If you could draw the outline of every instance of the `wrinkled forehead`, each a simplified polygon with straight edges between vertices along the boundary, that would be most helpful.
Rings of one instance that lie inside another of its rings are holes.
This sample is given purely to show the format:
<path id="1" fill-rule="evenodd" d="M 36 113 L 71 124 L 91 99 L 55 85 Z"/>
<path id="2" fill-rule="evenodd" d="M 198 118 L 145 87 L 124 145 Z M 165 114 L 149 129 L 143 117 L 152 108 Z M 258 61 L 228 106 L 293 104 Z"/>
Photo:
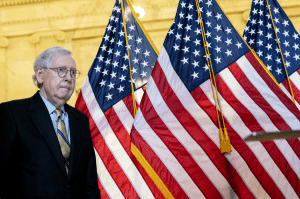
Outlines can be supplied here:
<path id="1" fill-rule="evenodd" d="M 61 67 L 66 68 L 71 68 L 76 69 L 76 64 L 74 59 L 71 54 L 66 54 L 68 55 L 54 55 L 51 57 L 51 61 L 52 63 L 51 68 Z"/>

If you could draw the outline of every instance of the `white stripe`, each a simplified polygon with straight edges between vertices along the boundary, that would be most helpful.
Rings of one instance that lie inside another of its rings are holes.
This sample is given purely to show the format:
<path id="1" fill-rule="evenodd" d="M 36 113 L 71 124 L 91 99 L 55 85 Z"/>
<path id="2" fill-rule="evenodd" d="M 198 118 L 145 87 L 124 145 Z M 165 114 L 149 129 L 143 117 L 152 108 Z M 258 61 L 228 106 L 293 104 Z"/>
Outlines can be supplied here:
<path id="1" fill-rule="evenodd" d="M 288 90 L 286 89 L 282 83 L 281 82 L 280 86 L 284 93 L 292 100 L 292 97 Z M 295 100 L 297 108 L 300 110 L 300 106 L 298 102 L 296 101 Z"/>
<path id="2" fill-rule="evenodd" d="M 96 160 L 97 168 L 97 173 L 99 177 L 99 180 L 106 192 L 109 196 L 111 198 L 124 198 L 123 194 L 121 192 L 115 182 L 112 178 L 110 174 L 106 168 L 103 162 L 99 156 L 98 152 L 97 152 L 94 147 Z"/>
<path id="3" fill-rule="evenodd" d="M 119 118 L 122 124 L 125 128 L 129 135 L 130 133 L 134 119 L 124 103 L 124 102 L 125 101 L 121 100 L 113 106 L 114 111 L 115 111 Z"/>
<path id="4" fill-rule="evenodd" d="M 222 196 L 226 198 L 228 195 L 237 197 L 233 190 L 231 189 L 230 185 L 224 177 L 215 166 L 203 150 L 194 140 L 181 124 L 180 124 L 164 102 L 164 101 L 157 89 L 155 83 L 148 89 L 147 87 L 147 93 L 149 90 L 149 98 L 157 112 L 160 117 L 168 127 L 172 133 L 178 140 L 187 150 L 195 161 L 219 191 Z M 169 69 L 168 72 L 165 72 L 169 81 L 173 81 L 170 85 L 176 94 L 177 92 L 179 98 L 185 98 L 181 100 L 186 104 L 189 104 L 192 110 L 197 109 L 197 115 L 201 116 L 201 123 L 209 125 L 209 129 L 215 129 L 212 131 L 218 132 L 218 130 L 206 114 L 197 104 L 181 81 L 168 60 L 168 55 L 165 54 L 164 47 L 160 53 L 165 59 L 164 63 L 159 63 L 163 69 Z M 177 86 L 173 86 L 174 83 Z M 160 104 L 156 103 L 160 101 Z M 160 62 L 161 59 L 157 60 Z"/>
<path id="5" fill-rule="evenodd" d="M 298 89 L 299 91 L 300 89 L 300 76 L 298 72 L 296 71 L 291 75 L 289 77 L 290 79 L 293 83 Z"/>
<path id="6" fill-rule="evenodd" d="M 138 194 L 142 198 L 155 198 L 139 172 L 136 168 L 120 143 L 110 126 L 98 104 L 95 97 L 92 89 L 89 83 L 88 76 L 83 85 L 82 90 L 82 94 L 91 115 L 101 134 L 104 139 L 107 146 L 110 150 L 116 160 L 128 178 Z"/>
<path id="7" fill-rule="evenodd" d="M 189 198 L 194 198 L 196 199 L 201 198 L 205 198 L 201 191 L 198 188 L 191 179 L 189 175 L 187 174 L 185 170 L 173 155 L 168 149 L 168 148 L 161 140 L 152 129 L 145 120 L 140 108 L 137 113 L 136 118 L 134 124 L 135 128 L 160 159 L 164 164 L 175 179 Z M 147 86 L 149 87 L 150 80 Z"/>
<path id="8" fill-rule="evenodd" d="M 298 130 L 300 126 L 300 122 L 299 121 L 285 106 L 271 90 L 272 89 L 265 89 L 269 87 L 268 86 L 264 81 L 257 73 L 245 56 L 242 56 L 237 62 L 237 63 L 249 80 L 253 85 L 260 93 L 265 100 L 268 101 L 271 107 L 278 112 L 290 127 L 295 130 Z"/>
<path id="9" fill-rule="evenodd" d="M 236 98 L 249 110 L 259 123 L 262 128 L 266 131 L 278 131 L 278 130 L 271 121 L 268 117 L 252 100 L 248 95 L 242 88 L 228 69 L 224 69 L 220 74 L 220 75 L 224 81 L 233 93 Z M 259 146 L 259 147 L 252 142 L 247 142 L 247 144 L 255 154 L 258 159 L 270 176 L 278 186 L 282 192 L 287 198 L 291 198 L 291 194 L 295 196 L 296 194 L 285 177 L 264 148 L 263 146 Z M 223 112 L 230 124 L 240 135 L 243 138 L 252 133 L 249 130 L 239 118 L 233 109 L 232 110 Z M 286 150 L 291 151 L 289 144 L 285 140 L 279 144 L 280 146 L 277 145 L 290 164 L 293 165 L 297 164 L 297 157 L 293 152 L 290 154 L 285 154 Z M 222 107 L 231 108 L 223 99 L 222 101 Z M 252 76 L 254 78 L 259 75 L 257 73 L 253 73 Z M 268 90 L 268 87 L 265 87 L 264 90 Z M 269 98 L 270 102 L 273 100 Z M 265 84 L 261 84 L 262 87 Z M 251 65 L 247 68 L 252 67 Z M 292 158 L 286 157 L 291 156 Z M 226 114 L 229 112 L 231 114 Z"/>

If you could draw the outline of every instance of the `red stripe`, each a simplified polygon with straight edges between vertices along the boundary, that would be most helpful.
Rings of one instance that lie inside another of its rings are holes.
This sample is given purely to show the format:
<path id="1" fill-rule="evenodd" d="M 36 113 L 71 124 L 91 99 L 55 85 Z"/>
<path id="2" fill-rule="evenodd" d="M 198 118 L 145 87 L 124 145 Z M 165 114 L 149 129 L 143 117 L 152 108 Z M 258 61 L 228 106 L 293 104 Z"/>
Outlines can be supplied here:
<path id="1" fill-rule="evenodd" d="M 99 177 L 97 177 L 98 185 L 99 190 L 100 188 L 101 197 L 99 198 L 104 199 L 110 199 L 110 198 L 105 190 L 99 180 Z"/>
<path id="2" fill-rule="evenodd" d="M 134 111 L 133 107 L 132 94 L 129 95 L 124 98 L 123 97 L 123 101 L 129 112 L 131 113 L 132 117 L 134 117 Z M 138 103 L 137 106 L 138 108 Z"/>
<path id="3" fill-rule="evenodd" d="M 195 161 L 190 155 L 190 154 L 180 142 L 176 138 L 164 123 L 161 119 L 152 105 L 150 105 L 150 101 L 149 97 L 146 92 L 144 95 L 145 101 L 149 101 L 148 106 L 143 106 L 145 103 L 141 104 L 141 110 L 144 114 L 145 119 L 153 130 L 157 135 L 164 143 L 170 151 L 182 166 L 196 185 L 206 197 L 223 198 L 218 191 L 205 174 Z"/>
<path id="4" fill-rule="evenodd" d="M 169 171 L 164 164 L 148 144 L 139 133 L 135 128 L 134 125 L 131 132 L 131 136 L 132 142 L 138 149 L 162 181 L 173 196 L 175 198 L 183 198 L 181 199 L 188 198 L 188 197 L 177 182 Z M 140 103 L 143 104 L 145 103 Z"/>
<path id="5" fill-rule="evenodd" d="M 81 101 L 77 106 L 84 109 L 78 109 L 81 111 L 86 114 L 89 118 L 91 134 L 94 146 L 99 155 L 108 171 L 120 190 L 124 197 L 127 198 L 138 198 L 138 195 L 135 190 L 131 183 L 114 157 L 110 150 L 107 146 L 100 132 L 91 116 L 89 111 L 85 103 L 85 101 Z"/>
<path id="6" fill-rule="evenodd" d="M 246 126 L 253 132 L 263 132 L 264 130 L 259 124 L 252 114 L 234 95 L 223 80 L 218 74 L 216 77 L 217 86 L 219 92 L 226 101 L 236 112 L 241 118 Z M 295 172 L 291 167 L 281 152 L 273 141 L 268 141 L 266 142 L 262 142 L 262 144 L 268 152 L 276 164 L 280 169 L 284 175 L 286 177 L 297 194 L 299 195 L 300 191 L 300 181 L 297 176 Z M 253 172 L 256 168 L 249 167 Z M 263 186 L 268 185 L 268 181 L 267 184 L 263 184 Z M 238 83 L 243 84 L 242 81 Z M 260 176 L 256 176 L 257 178 Z"/>
<path id="7" fill-rule="evenodd" d="M 299 90 L 295 85 L 291 79 L 290 80 L 291 85 L 295 100 L 300 104 L 300 92 Z M 282 84 L 291 95 L 290 88 L 288 83 L 288 79 L 285 79 L 282 83 Z M 299 68 L 298 72 L 300 70 Z M 299 84 L 298 86 L 300 86 Z"/>
<path id="8" fill-rule="evenodd" d="M 291 129 L 286 123 L 280 115 L 276 112 L 274 110 L 269 104 L 261 95 L 244 74 L 239 67 L 233 65 L 228 68 L 230 69 L 234 67 L 238 71 L 232 70 L 237 77 L 241 75 L 240 80 L 244 79 L 247 80 L 245 85 L 243 83 L 244 89 L 248 94 L 261 108 L 265 106 L 270 108 L 264 110 L 269 117 L 273 123 L 278 129 L 282 131 Z M 268 86 L 273 92 L 296 118 L 300 121 L 300 113 L 298 109 L 295 104 L 291 102 L 290 98 L 277 86 L 271 78 L 266 72 L 251 52 L 249 52 L 246 57 L 249 61 L 253 67 L 262 78 Z M 299 159 L 300 157 L 300 141 L 297 139 L 287 139 L 287 141 Z M 249 88 L 250 89 L 245 89 L 245 88 Z M 250 85 L 248 87 L 246 85 Z"/>
<path id="9" fill-rule="evenodd" d="M 200 128 L 198 124 L 186 109 L 182 105 L 177 97 L 177 96 L 169 85 L 164 75 L 164 73 L 160 67 L 156 66 L 156 70 L 152 70 L 152 76 L 155 81 L 158 88 L 164 100 L 170 109 L 177 119 L 191 136 L 201 147 L 205 152 L 206 154 L 230 184 L 233 190 L 237 193 L 242 193 L 250 198 L 254 198 L 253 194 L 250 192 L 239 175 L 229 162 L 224 155 L 220 153 L 220 150 L 201 128 Z M 200 97 L 198 93 L 196 94 Z"/>

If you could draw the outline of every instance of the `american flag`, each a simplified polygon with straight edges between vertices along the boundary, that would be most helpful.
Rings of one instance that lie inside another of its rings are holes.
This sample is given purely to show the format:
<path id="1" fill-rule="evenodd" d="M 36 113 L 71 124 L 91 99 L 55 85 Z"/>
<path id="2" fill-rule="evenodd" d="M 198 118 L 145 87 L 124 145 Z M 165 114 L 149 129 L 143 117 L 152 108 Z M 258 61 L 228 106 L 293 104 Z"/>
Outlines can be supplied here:
<path id="1" fill-rule="evenodd" d="M 157 57 L 156 49 L 152 46 L 151 41 L 138 20 L 132 12 L 132 6 L 125 0 L 121 1 L 117 0 L 115 4 L 100 47 L 83 85 L 76 103 L 76 108 L 88 115 L 90 123 L 91 134 L 94 146 L 97 162 L 98 184 L 101 191 L 101 198 L 160 198 L 161 194 L 142 168 L 131 153 L 131 143 L 129 134 L 134 120 L 131 83 L 129 61 L 130 60 L 133 83 L 136 95 L 143 92 L 141 87 L 147 82 Z M 128 42 L 129 54 L 127 53 L 126 40 L 126 32 Z M 124 23 L 125 17 L 126 30 Z"/>
<path id="2" fill-rule="evenodd" d="M 134 154 L 144 167 L 152 171 L 152 177 L 166 198 L 286 198 L 300 198 L 300 144 L 299 139 L 281 140 L 258 142 L 244 142 L 243 139 L 254 132 L 273 131 L 292 129 L 300 129 L 300 112 L 289 98 L 280 89 L 247 46 L 220 8 L 215 0 L 200 0 L 199 5 L 202 15 L 207 43 L 217 84 L 218 92 L 226 126 L 232 146 L 232 152 L 228 154 L 221 154 L 219 144 L 219 133 L 216 108 L 213 98 L 201 32 L 195 0 L 180 0 L 174 21 L 168 33 L 153 70 L 134 122 L 131 134 L 133 145 L 132 151 L 137 150 Z"/>
<path id="3" fill-rule="evenodd" d="M 266 0 L 253 0 L 250 15 L 244 31 L 244 37 L 248 44 L 255 52 L 275 78 L 281 87 L 288 96 L 291 96 L 287 76 L 284 67 L 284 62 L 286 67 L 289 76 L 297 106 L 300 108 L 299 103 L 300 105 L 300 36 L 277 0 L 268 0 L 269 8 Z M 282 59 L 279 46 L 276 38 L 275 31 L 276 31 L 283 56 L 284 61 Z"/>

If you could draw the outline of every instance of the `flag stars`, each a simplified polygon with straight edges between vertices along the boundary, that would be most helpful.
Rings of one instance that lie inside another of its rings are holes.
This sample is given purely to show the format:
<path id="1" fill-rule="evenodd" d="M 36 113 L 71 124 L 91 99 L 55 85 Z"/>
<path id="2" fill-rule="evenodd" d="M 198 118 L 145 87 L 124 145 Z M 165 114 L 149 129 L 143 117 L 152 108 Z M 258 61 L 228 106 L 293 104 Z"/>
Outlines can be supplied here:
<path id="1" fill-rule="evenodd" d="M 239 43 L 235 44 L 235 45 L 239 48 L 237 49 L 242 48 L 242 43 L 237 42 Z"/>
<path id="2" fill-rule="evenodd" d="M 217 53 L 221 52 L 221 47 L 216 46 L 215 51 L 216 49 Z"/>
<path id="3" fill-rule="evenodd" d="M 143 39 L 139 38 L 136 40 L 137 44 L 142 43 L 142 40 Z"/>
<path id="4" fill-rule="evenodd" d="M 104 41 L 108 41 L 109 40 L 109 36 L 107 35 L 106 34 L 103 38 L 106 40 Z"/>
<path id="5" fill-rule="evenodd" d="M 211 17 L 212 16 L 212 12 L 208 11 L 207 11 L 206 15 L 208 16 L 206 17 Z"/>
<path id="6" fill-rule="evenodd" d="M 276 59 L 277 64 L 280 64 L 281 63 L 281 59 L 279 58 Z"/>
<path id="7" fill-rule="evenodd" d="M 274 20 L 276 22 L 274 23 L 279 23 L 279 20 L 276 16 Z"/>
<path id="8" fill-rule="evenodd" d="M 135 30 L 135 27 L 132 23 L 130 27 L 129 26 L 130 31 Z"/>
<path id="9" fill-rule="evenodd" d="M 118 47 L 121 46 L 123 46 L 122 41 L 120 39 L 117 43 Z"/>
<path id="10" fill-rule="evenodd" d="M 118 67 L 119 62 L 114 61 L 114 63 L 112 64 L 114 67 Z"/>
<path id="11" fill-rule="evenodd" d="M 263 35 L 263 31 L 261 30 L 260 29 L 257 33 L 261 36 Z"/>
<path id="12" fill-rule="evenodd" d="M 137 73 L 137 69 L 133 67 L 131 71 L 133 75 L 134 74 Z"/>
<path id="13" fill-rule="evenodd" d="M 218 63 L 216 64 L 221 63 L 221 58 L 217 57 L 218 58 L 214 59 L 214 60 Z"/>
<path id="14" fill-rule="evenodd" d="M 125 87 L 122 87 L 121 84 L 119 88 L 116 89 L 119 91 L 119 93 L 123 92 Z"/>
<path id="15" fill-rule="evenodd" d="M 184 15 L 181 11 L 179 14 L 180 18 L 184 18 Z"/>
<path id="16" fill-rule="evenodd" d="M 174 34 L 174 29 L 170 29 L 168 33 L 169 35 Z"/>
<path id="17" fill-rule="evenodd" d="M 193 5 L 189 3 L 188 9 L 191 10 L 189 9 L 193 9 Z"/>
<path id="18" fill-rule="evenodd" d="M 267 64 L 267 69 L 270 71 L 272 71 L 272 66 L 268 65 Z"/>
<path id="19" fill-rule="evenodd" d="M 121 76 L 119 79 L 121 80 L 121 82 L 125 81 L 126 76 L 122 75 Z"/>
<path id="20" fill-rule="evenodd" d="M 269 50 L 272 49 L 272 45 L 271 44 L 267 44 L 266 48 Z"/>
<path id="21" fill-rule="evenodd" d="M 286 64 L 287 69 L 289 67 L 291 67 L 290 62 L 286 61 L 285 66 Z"/>
<path id="22" fill-rule="evenodd" d="M 198 72 L 197 74 L 194 70 L 194 72 L 191 76 L 194 78 L 192 79 L 199 78 L 198 76 Z"/>
<path id="23" fill-rule="evenodd" d="M 185 28 L 186 30 L 187 31 L 191 30 L 191 25 L 187 25 Z"/>
<path id="24" fill-rule="evenodd" d="M 293 47 L 295 50 L 295 52 L 298 48 L 299 50 L 299 44 L 297 44 L 295 43 Z"/>
<path id="25" fill-rule="evenodd" d="M 216 35 L 218 36 L 215 38 L 216 42 L 217 42 L 221 41 L 221 36 Z"/>
<path id="26" fill-rule="evenodd" d="M 189 21 L 190 20 L 192 19 L 192 15 L 188 14 L 188 16 L 186 17 Z"/>
<path id="27" fill-rule="evenodd" d="M 115 38 L 111 38 L 110 43 L 113 44 L 115 40 L 113 39 Z"/>
<path id="28" fill-rule="evenodd" d="M 252 19 L 251 22 L 252 25 L 256 24 L 258 22 L 254 19 Z"/>
<path id="29" fill-rule="evenodd" d="M 123 65 L 121 68 L 122 68 L 124 72 L 125 69 L 126 71 L 128 66 L 124 64 Z"/>
<path id="30" fill-rule="evenodd" d="M 98 71 L 99 73 L 101 68 L 100 68 L 98 64 L 96 68 L 93 68 L 96 70 L 96 74 Z"/>
<path id="31" fill-rule="evenodd" d="M 204 67 L 201 68 L 205 69 L 206 72 L 208 69 L 208 65 L 206 63 Z"/>
<path id="32" fill-rule="evenodd" d="M 217 24 L 218 25 L 214 28 L 217 30 L 217 33 L 220 29 L 221 31 L 221 26 Z"/>
<path id="33" fill-rule="evenodd" d="M 218 22 L 219 19 L 222 19 L 222 15 L 218 13 L 217 14 L 215 17 L 216 17 Z"/>
<path id="34" fill-rule="evenodd" d="M 259 50 L 260 51 L 256 52 L 259 57 L 262 57 L 263 55 L 263 51 Z"/>
<path id="35" fill-rule="evenodd" d="M 185 58 L 184 56 L 183 60 L 181 60 L 183 63 L 184 64 L 188 63 L 188 59 L 190 58 Z"/>
<path id="36" fill-rule="evenodd" d="M 121 36 L 124 36 L 125 35 L 125 31 L 124 33 L 122 29 L 118 34 Z"/>
<path id="37" fill-rule="evenodd" d="M 273 28 L 271 27 L 273 26 L 269 23 L 265 26 L 269 29 Z"/>
<path id="38" fill-rule="evenodd" d="M 105 62 L 103 62 L 107 65 L 110 64 L 111 60 L 107 58 Z"/>
<path id="39" fill-rule="evenodd" d="M 227 56 L 228 58 L 228 56 L 232 56 L 232 51 L 228 49 L 227 50 L 226 52 L 225 52 Z"/>
<path id="40" fill-rule="evenodd" d="M 133 36 L 129 34 L 127 36 L 128 40 L 132 40 L 133 38 Z"/>
<path id="41" fill-rule="evenodd" d="M 232 41 L 231 43 L 232 39 L 226 38 L 228 39 L 224 42 L 228 45 L 227 46 L 230 44 L 232 44 Z"/>
<path id="42" fill-rule="evenodd" d="M 185 35 L 187 36 L 186 37 L 182 39 L 186 41 L 184 42 L 190 41 L 190 36 Z"/>
<path id="43" fill-rule="evenodd" d="M 106 81 L 102 79 L 103 80 L 99 83 L 101 86 L 101 87 L 105 85 Z"/>
<path id="44" fill-rule="evenodd" d="M 179 46 L 176 44 L 172 47 L 176 50 L 174 51 L 179 50 Z"/>
<path id="45" fill-rule="evenodd" d="M 259 25 L 263 26 L 263 21 L 260 19 L 258 22 Z"/>
<path id="46" fill-rule="evenodd" d="M 118 51 L 117 49 L 116 53 L 113 53 L 117 56 L 116 57 L 120 56 L 121 51 Z"/>
<path id="47" fill-rule="evenodd" d="M 183 24 L 180 23 L 180 21 L 177 25 L 178 29 L 183 29 Z"/>
<path id="48" fill-rule="evenodd" d="M 249 43 L 248 41 L 249 45 L 250 45 L 254 44 L 254 42 L 255 44 L 254 39 L 250 39 Z"/>
<path id="49" fill-rule="evenodd" d="M 285 52 L 284 54 L 286 58 L 289 57 L 290 57 L 290 52 L 286 51 Z"/>
<path id="50" fill-rule="evenodd" d="M 181 40 L 181 35 L 177 32 L 176 36 L 175 34 L 176 40 Z"/>
<path id="51" fill-rule="evenodd" d="M 198 27 L 196 31 L 194 31 L 197 35 L 201 33 L 201 31 Z"/>
<path id="52" fill-rule="evenodd" d="M 225 30 L 227 34 L 230 34 L 231 33 L 231 29 L 227 27 L 227 29 Z"/>
<path id="53" fill-rule="evenodd" d="M 137 48 L 135 48 L 137 49 L 133 51 L 137 54 L 139 54 L 141 49 Z"/>
<path id="54" fill-rule="evenodd" d="M 104 57 L 101 55 L 98 57 L 97 58 L 99 62 L 103 61 Z"/>
<path id="55" fill-rule="evenodd" d="M 190 52 L 189 51 L 189 47 L 186 47 L 185 45 L 184 49 L 181 50 L 185 52 L 184 53 Z"/>
<path id="56" fill-rule="evenodd" d="M 111 75 L 111 78 L 115 78 L 117 73 L 113 71 L 110 75 Z"/>
<path id="57" fill-rule="evenodd" d="M 107 96 L 105 96 L 107 99 L 108 102 L 111 98 L 112 99 L 113 94 L 109 94 L 109 92 Z"/>
<path id="58" fill-rule="evenodd" d="M 286 41 L 283 43 L 285 46 L 285 47 L 290 46 L 288 41 Z"/>
<path id="59" fill-rule="evenodd" d="M 147 72 L 143 71 L 141 74 L 142 77 L 146 77 L 147 76 Z"/>
<path id="60" fill-rule="evenodd" d="M 296 59 L 297 62 L 299 58 L 300 60 L 300 56 L 296 54 L 295 55 L 293 58 Z"/>
<path id="61" fill-rule="evenodd" d="M 108 70 L 104 69 L 103 73 L 102 71 L 103 76 L 108 75 Z"/>
<path id="62" fill-rule="evenodd" d="M 274 8 L 274 12 L 275 14 L 279 13 L 279 8 Z"/>
<path id="63" fill-rule="evenodd" d="M 200 45 L 201 40 L 198 40 L 196 37 L 196 40 L 194 42 L 196 46 L 199 45 Z"/>
<path id="64" fill-rule="evenodd" d="M 146 56 L 144 57 L 150 56 L 150 52 L 148 52 L 147 49 L 143 54 Z"/>
<path id="65" fill-rule="evenodd" d="M 135 57 L 135 59 L 131 60 L 135 63 L 134 64 L 138 63 L 139 60 Z"/>
<path id="66" fill-rule="evenodd" d="M 263 40 L 262 42 L 259 38 L 259 41 L 256 43 L 260 45 L 258 46 L 262 46 L 263 44 Z"/>
<path id="67" fill-rule="evenodd" d="M 268 54 L 267 53 L 267 57 L 264 57 L 269 60 L 267 61 L 272 60 L 272 55 Z"/>
<path id="68" fill-rule="evenodd" d="M 296 33 L 295 32 L 293 36 L 295 40 L 299 38 L 299 35 Z"/>
<path id="69" fill-rule="evenodd" d="M 285 27 L 289 25 L 289 22 L 286 20 L 285 19 L 283 23 L 282 23 Z"/>
<path id="70" fill-rule="evenodd" d="M 146 62 L 145 59 L 143 63 L 141 63 L 143 66 L 144 67 L 148 66 L 148 62 Z"/>
<path id="71" fill-rule="evenodd" d="M 192 53 L 196 56 L 194 57 L 199 56 L 200 56 L 199 52 L 200 54 L 200 51 L 198 51 L 195 49 L 196 50 Z"/>
<path id="72" fill-rule="evenodd" d="M 278 68 L 277 68 L 275 72 L 277 72 L 278 75 L 282 74 L 281 70 L 283 70 Z"/>
<path id="73" fill-rule="evenodd" d="M 269 39 L 273 38 L 272 37 L 272 36 L 269 32 L 266 37 Z"/>
<path id="74" fill-rule="evenodd" d="M 212 1 L 210 0 L 206 3 L 208 7 L 212 5 Z"/>

